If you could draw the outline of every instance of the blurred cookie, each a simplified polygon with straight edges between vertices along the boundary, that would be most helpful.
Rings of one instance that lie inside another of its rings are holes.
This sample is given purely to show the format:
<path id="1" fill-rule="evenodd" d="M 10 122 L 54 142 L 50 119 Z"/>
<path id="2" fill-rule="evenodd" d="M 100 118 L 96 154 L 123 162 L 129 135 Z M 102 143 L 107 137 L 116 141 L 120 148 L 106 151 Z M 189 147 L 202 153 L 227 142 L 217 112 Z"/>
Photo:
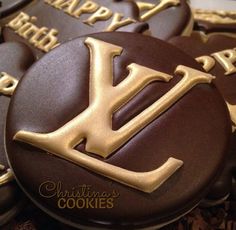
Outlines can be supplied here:
<path id="1" fill-rule="evenodd" d="M 194 28 L 195 30 L 199 30 L 205 32 L 206 34 L 219 32 L 222 33 L 235 33 L 236 31 L 236 9 L 231 11 L 217 10 L 213 10 L 195 9 L 193 11 L 195 23 L 195 27 Z"/>
<path id="2" fill-rule="evenodd" d="M 13 174 L 9 167 L 5 153 L 4 135 L 6 118 L 8 107 L 10 101 L 10 97 L 13 93 L 14 90 L 17 85 L 18 81 L 25 72 L 32 64 L 34 61 L 34 57 L 31 52 L 24 44 L 16 43 L 5 43 L 0 45 L 0 74 L 1 72 L 0 81 L 0 146 L 0 226 L 8 221 L 18 212 L 21 205 L 22 195 L 15 182 Z M 26 167 L 25 163 L 23 167 Z"/>

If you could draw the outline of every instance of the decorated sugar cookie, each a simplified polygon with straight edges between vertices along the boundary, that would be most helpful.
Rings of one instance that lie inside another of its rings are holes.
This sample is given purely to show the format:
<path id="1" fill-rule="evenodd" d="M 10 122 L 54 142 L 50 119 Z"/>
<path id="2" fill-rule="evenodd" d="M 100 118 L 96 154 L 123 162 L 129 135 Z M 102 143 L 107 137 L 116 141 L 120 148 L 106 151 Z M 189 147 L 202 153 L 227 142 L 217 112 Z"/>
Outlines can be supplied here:
<path id="1" fill-rule="evenodd" d="M 12 99 L 8 115 L 6 130 L 6 145 L 9 159 L 19 185 L 34 203 L 45 212 L 64 223 L 82 229 L 86 228 L 101 229 L 126 229 L 157 228 L 175 220 L 189 211 L 199 203 L 222 168 L 231 131 L 231 125 L 227 108 L 221 95 L 212 83 L 214 76 L 203 72 L 196 61 L 174 47 L 152 37 L 131 33 L 113 32 L 115 33 L 101 33 L 82 37 L 63 44 L 43 57 L 25 74 Z M 27 161 L 27 167 L 23 166 Z"/>

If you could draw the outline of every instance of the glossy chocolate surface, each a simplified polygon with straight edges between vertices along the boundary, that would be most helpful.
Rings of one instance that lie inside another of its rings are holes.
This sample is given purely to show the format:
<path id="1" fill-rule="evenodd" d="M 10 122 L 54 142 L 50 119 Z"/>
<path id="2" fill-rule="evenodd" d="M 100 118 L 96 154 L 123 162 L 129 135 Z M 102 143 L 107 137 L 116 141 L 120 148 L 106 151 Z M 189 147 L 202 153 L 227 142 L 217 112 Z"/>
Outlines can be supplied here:
<path id="1" fill-rule="evenodd" d="M 170 156 L 184 161 L 184 166 L 180 169 L 159 188 L 150 194 L 128 187 L 83 168 L 24 143 L 13 141 L 13 136 L 21 129 L 40 133 L 51 132 L 62 126 L 87 108 L 89 104 L 89 73 L 90 65 L 89 50 L 84 44 L 86 37 L 82 37 L 64 44 L 49 53 L 42 58 L 29 70 L 20 83 L 12 99 L 7 121 L 6 141 L 8 156 L 19 184 L 34 202 L 46 212 L 62 221 L 83 229 L 85 225 L 95 229 L 104 228 L 122 229 L 154 226 L 172 220 L 190 210 L 202 199 L 221 169 L 224 160 L 231 129 L 228 112 L 223 99 L 213 84 L 199 84 L 189 91 L 168 110 L 148 125 L 130 140 L 106 159 L 87 153 L 100 160 L 123 168 L 139 172 L 149 171 L 155 169 L 165 162 Z M 146 36 L 136 34 L 115 32 L 91 35 L 91 37 L 123 47 L 122 54 L 114 58 L 114 75 L 113 84 L 117 85 L 127 77 L 128 72 L 126 66 L 132 63 L 136 63 L 175 76 L 169 83 L 156 82 L 149 85 L 113 115 L 113 130 L 118 129 L 166 93 L 180 81 L 183 77 L 173 73 L 178 65 L 184 65 L 197 69 L 201 69 L 200 65 L 189 56 L 175 48 L 159 40 Z M 95 208 L 73 209 L 65 208 L 59 209 L 57 205 L 58 200 L 57 195 L 47 199 L 39 194 L 39 186 L 48 181 L 61 182 L 61 191 L 71 190 L 81 185 L 90 185 L 92 191 L 105 192 L 117 191 L 119 195 L 114 201 L 114 207 L 110 209 Z M 83 145 L 76 148 L 85 153 Z"/>

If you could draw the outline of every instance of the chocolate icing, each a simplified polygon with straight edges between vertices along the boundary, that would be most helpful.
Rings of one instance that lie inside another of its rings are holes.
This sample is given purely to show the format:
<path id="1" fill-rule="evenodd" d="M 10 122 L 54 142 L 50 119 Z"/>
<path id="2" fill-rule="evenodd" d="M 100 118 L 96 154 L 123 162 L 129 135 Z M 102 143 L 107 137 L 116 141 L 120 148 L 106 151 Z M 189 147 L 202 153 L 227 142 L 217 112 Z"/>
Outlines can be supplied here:
<path id="1" fill-rule="evenodd" d="M 6 43 L 0 45 L 0 54 L 1 52 L 0 61 L 0 72 L 6 72 L 10 74 L 19 80 L 26 70 L 31 66 L 35 59 L 31 52 L 24 44 L 10 42 Z M 0 216 L 13 207 L 17 204 L 21 198 L 21 194 L 18 188 L 14 182 L 10 182 L 0 187 Z M 1 128 L 0 137 L 0 164 L 5 166 L 5 169 L 9 168 L 5 153 L 4 144 L 5 121 L 9 104 L 10 102 L 10 97 L 6 96 L 0 94 L 0 130 Z M 0 172 L 0 176 L 7 172 L 5 170 Z"/>
<path id="2" fill-rule="evenodd" d="M 223 99 L 213 84 L 199 84 L 192 89 L 166 112 L 156 119 L 107 159 L 97 158 L 108 163 L 138 172 L 150 171 L 161 165 L 171 156 L 184 161 L 184 166 L 178 171 L 164 184 L 154 192 L 147 194 L 120 184 L 76 165 L 31 146 L 21 142 L 13 141 L 13 137 L 20 129 L 42 133 L 54 131 L 82 112 L 88 106 L 89 80 L 89 50 L 84 44 L 85 36 L 64 44 L 49 53 L 42 58 L 29 70 L 20 83 L 12 99 L 7 120 L 6 141 L 8 156 L 17 179 L 21 187 L 38 206 L 51 215 L 66 223 L 82 228 L 89 226 L 95 229 L 104 228 L 122 229 L 144 227 L 161 224 L 186 213 L 200 201 L 207 191 L 222 167 L 224 161 L 231 129 L 228 112 Z M 95 38 L 123 47 L 122 55 L 114 58 L 114 85 L 118 84 L 127 77 L 128 72 L 125 66 L 135 63 L 175 76 L 169 83 L 152 83 L 128 103 L 113 115 L 113 129 L 117 129 L 138 114 L 171 89 L 183 77 L 174 75 L 174 71 L 179 64 L 184 65 L 197 69 L 202 69 L 192 58 L 175 48 L 159 40 L 146 36 L 136 34 L 115 32 L 90 35 Z M 85 184 L 92 186 L 92 190 L 101 192 L 116 190 L 119 194 L 114 203 L 114 209 L 58 209 L 56 196 L 49 199 L 39 195 L 39 186 L 46 181 L 62 182 L 62 190 L 70 190 L 76 186 Z M 76 147 L 82 151 L 83 147 Z"/>

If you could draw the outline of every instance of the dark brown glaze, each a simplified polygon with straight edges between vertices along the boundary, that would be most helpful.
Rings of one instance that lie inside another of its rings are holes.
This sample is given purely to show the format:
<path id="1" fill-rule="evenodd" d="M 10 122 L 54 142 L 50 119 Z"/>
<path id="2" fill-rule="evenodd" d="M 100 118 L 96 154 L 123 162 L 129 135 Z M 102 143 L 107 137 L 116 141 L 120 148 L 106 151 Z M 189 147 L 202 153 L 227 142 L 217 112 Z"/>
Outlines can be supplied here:
<path id="1" fill-rule="evenodd" d="M 149 194 L 133 189 L 99 175 L 67 161 L 30 146 L 13 140 L 13 137 L 20 129 L 42 133 L 54 131 L 82 112 L 88 106 L 89 80 L 89 50 L 84 44 L 85 36 L 64 44 L 49 53 L 39 60 L 27 73 L 19 85 L 11 103 L 7 121 L 6 141 L 8 156 L 18 181 L 22 188 L 37 205 L 52 216 L 66 223 L 82 228 L 89 226 L 95 229 L 103 228 L 124 229 L 136 229 L 140 227 L 154 226 L 172 220 L 188 211 L 200 201 L 220 171 L 224 161 L 231 129 L 228 112 L 223 99 L 213 84 L 200 84 L 192 89 L 161 116 L 156 119 L 107 159 L 97 158 L 113 165 L 139 172 L 149 171 L 157 168 L 171 156 L 184 161 L 184 166 L 164 184 L 160 188 Z M 116 32 L 90 35 L 95 38 L 123 47 L 122 55 L 114 58 L 114 85 L 118 84 L 127 77 L 128 72 L 126 66 L 133 62 L 175 76 L 169 83 L 152 83 L 128 103 L 113 115 L 113 129 L 117 129 L 142 111 L 171 89 L 183 77 L 174 75 L 174 71 L 179 64 L 184 65 L 197 69 L 202 69 L 192 58 L 174 47 L 154 38 L 137 34 Z M 59 209 L 57 205 L 57 197 L 45 198 L 39 194 L 39 186 L 46 181 L 61 182 L 63 191 L 83 184 L 92 186 L 92 190 L 110 192 L 115 189 L 119 194 L 114 203 L 114 209 Z"/>
<path id="2" fill-rule="evenodd" d="M 151 33 L 151 36 L 156 37 L 163 40 L 167 40 L 171 38 L 172 37 L 180 35 L 183 33 L 187 26 L 192 26 L 189 23 L 191 19 L 191 11 L 189 6 L 186 2 L 186 0 L 180 0 L 180 4 L 176 6 L 172 6 L 158 13 L 150 18 L 146 21 L 149 25 L 149 29 Z M 160 0 L 154 1 L 156 0 L 140 0 L 142 1 L 135 0 L 138 2 L 142 2 L 155 4 L 159 4 Z"/>
<path id="3" fill-rule="evenodd" d="M 0 19 L 1 19 L 7 16 L 16 12 L 26 5 L 33 1 L 34 0 L 1 0 L 0 3 Z"/>
<path id="4" fill-rule="evenodd" d="M 104 31 L 110 24 L 113 17 L 108 20 L 104 21 L 98 21 L 92 26 L 83 23 L 83 21 L 89 18 L 93 13 L 87 14 L 89 13 L 83 14 L 78 18 L 76 18 L 66 13 L 62 10 L 57 9 L 41 0 L 39 1 L 28 9 L 24 11 L 28 15 L 37 17 L 37 20 L 34 24 L 39 27 L 47 27 L 49 30 L 54 28 L 59 32 L 57 36 L 60 44 L 73 38 L 87 34 L 95 33 Z M 118 28 L 117 31 L 136 32 L 140 33 L 148 28 L 147 24 L 145 23 L 138 22 L 139 16 L 138 8 L 135 3 L 129 1 L 109 0 L 96 0 L 95 2 L 102 6 L 106 7 L 114 12 L 120 13 L 126 18 L 130 17 L 131 18 L 137 20 L 137 22 Z M 46 53 L 33 46 L 26 40 L 21 37 L 15 33 L 12 29 L 8 28 L 3 28 L 3 36 L 6 41 L 18 41 L 23 42 L 26 44 L 40 57 Z M 79 3 L 75 9 L 79 8 L 85 1 L 84 0 Z"/>
<path id="5" fill-rule="evenodd" d="M 190 38 L 184 37 L 177 37 L 170 40 L 169 42 L 184 51 L 188 54 L 195 58 L 201 56 L 206 55 L 210 55 L 216 52 L 236 48 L 236 42 L 235 38 L 228 37 L 223 35 L 215 35 L 209 37 L 208 41 L 204 42 L 201 38 L 201 36 L 196 33 Z M 210 192 L 206 198 L 212 200 L 217 200 L 221 198 L 226 196 L 230 192 L 232 185 L 232 171 L 236 162 L 235 155 L 236 155 L 235 148 L 236 146 L 235 133 L 232 138 L 232 143 L 230 149 L 230 154 L 225 167 L 224 171 L 221 176 L 212 188 Z M 215 83 L 225 99 L 232 105 L 236 105 L 236 93 L 235 89 L 236 81 L 236 74 L 227 75 L 229 76 L 224 75 L 225 71 L 220 64 L 216 60 L 216 64 L 210 72 L 212 75 L 216 76 Z"/>
<path id="6" fill-rule="evenodd" d="M 6 43 L 0 45 L 0 72 L 5 72 L 13 76 L 19 80 L 26 70 L 31 66 L 35 59 L 30 50 L 23 44 L 10 42 Z M 0 187 L 0 217 L 7 211 L 16 205 L 20 198 L 20 193 L 18 188 L 15 183 L 16 182 L 11 182 Z M 6 169 L 10 167 L 9 166 L 6 157 L 4 145 L 4 137 L 6 117 L 8 108 L 10 101 L 10 97 L 0 94 L 0 154 L 0 164 L 4 165 Z M 0 171 L 0 176 L 7 172 L 5 171 Z"/>

